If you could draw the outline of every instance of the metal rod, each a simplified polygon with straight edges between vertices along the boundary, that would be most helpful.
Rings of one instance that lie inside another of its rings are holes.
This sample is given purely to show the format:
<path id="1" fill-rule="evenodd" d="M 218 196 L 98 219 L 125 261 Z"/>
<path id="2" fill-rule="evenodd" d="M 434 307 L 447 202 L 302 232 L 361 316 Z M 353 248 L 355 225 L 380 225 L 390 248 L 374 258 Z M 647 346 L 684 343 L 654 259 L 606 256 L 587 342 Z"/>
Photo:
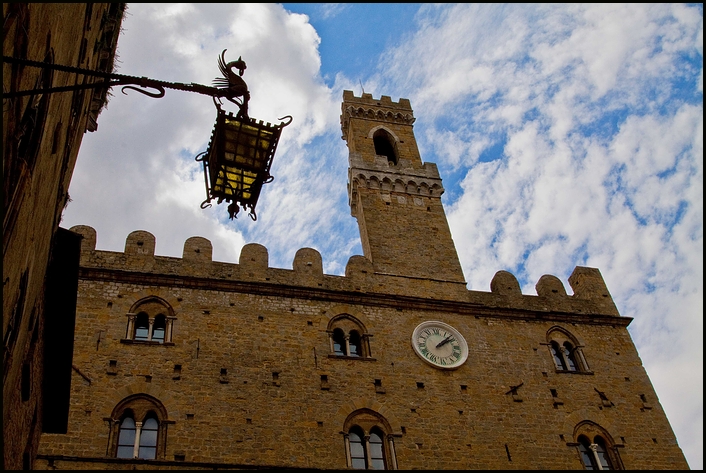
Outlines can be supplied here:
<path id="1" fill-rule="evenodd" d="M 193 83 L 188 84 L 162 81 L 148 78 L 96 71 L 82 68 L 3 56 L 3 62 L 60 71 L 101 78 L 108 80 L 89 84 L 82 84 L 69 86 L 19 91 L 3 92 L 3 98 L 12 98 L 36 94 L 45 94 L 79 90 L 105 88 L 117 85 L 122 85 L 154 98 L 164 97 L 164 88 L 193 92 L 214 97 L 226 97 L 229 93 L 224 89 Z M 158 93 L 147 92 L 131 86 L 157 89 Z"/>

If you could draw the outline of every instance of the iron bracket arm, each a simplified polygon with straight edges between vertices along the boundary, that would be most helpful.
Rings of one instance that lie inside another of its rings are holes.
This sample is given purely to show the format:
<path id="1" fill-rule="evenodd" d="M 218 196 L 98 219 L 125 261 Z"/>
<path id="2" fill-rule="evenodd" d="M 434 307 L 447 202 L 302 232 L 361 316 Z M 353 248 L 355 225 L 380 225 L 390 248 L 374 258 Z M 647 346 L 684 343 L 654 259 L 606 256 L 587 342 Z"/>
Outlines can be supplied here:
<path id="1" fill-rule="evenodd" d="M 38 94 L 44 94 L 91 89 L 99 89 L 122 85 L 124 94 L 126 89 L 131 89 L 154 98 L 162 98 L 165 94 L 165 88 L 197 93 L 214 97 L 225 97 L 228 93 L 223 89 L 192 83 L 188 84 L 162 81 L 148 78 L 96 71 L 88 69 L 3 56 L 3 62 L 13 64 L 55 70 L 104 79 L 103 81 L 99 81 L 88 84 L 78 84 L 70 86 L 54 87 L 16 91 L 2 92 L 3 99 L 7 99 Z M 158 92 L 152 92 L 139 89 L 136 87 L 150 88 Z"/>

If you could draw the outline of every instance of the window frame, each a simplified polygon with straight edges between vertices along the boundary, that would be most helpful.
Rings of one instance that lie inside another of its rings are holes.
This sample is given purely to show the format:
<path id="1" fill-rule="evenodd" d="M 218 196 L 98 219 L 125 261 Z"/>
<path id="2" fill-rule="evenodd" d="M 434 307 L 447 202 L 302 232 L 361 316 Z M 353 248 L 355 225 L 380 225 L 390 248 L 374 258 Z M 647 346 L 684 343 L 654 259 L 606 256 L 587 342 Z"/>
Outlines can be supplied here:
<path id="1" fill-rule="evenodd" d="M 390 426 L 386 419 L 376 412 L 364 407 L 350 414 L 344 424 L 343 433 L 347 467 L 353 469 L 381 469 L 372 467 L 377 462 L 382 462 L 383 469 L 392 470 L 398 469 L 395 450 L 394 437 Z M 363 451 L 363 458 L 354 454 L 351 444 L 351 434 L 355 435 L 361 440 L 354 444 L 360 444 Z M 381 458 L 373 456 L 372 443 L 380 446 Z M 360 463 L 361 459 L 364 463 L 364 468 L 354 467 L 354 462 Z M 380 442 L 370 442 L 372 436 L 378 436 Z"/>
<path id="2" fill-rule="evenodd" d="M 177 319 L 171 306 L 164 300 L 156 296 L 149 296 L 136 302 L 126 314 L 127 322 L 125 338 L 121 339 L 121 343 L 132 344 L 139 344 L 173 346 L 173 337 L 174 323 Z M 144 330 L 144 325 L 137 325 L 143 317 L 147 317 L 148 326 L 146 338 L 142 336 L 138 337 L 138 330 Z M 163 337 L 155 337 L 155 327 L 159 328 L 161 333 L 163 333 Z"/>
<path id="3" fill-rule="evenodd" d="M 554 326 L 548 330 L 546 337 L 546 343 L 542 343 L 548 347 L 556 373 L 587 374 L 593 374 L 588 365 L 582 349 L 584 347 L 570 332 L 563 328 L 558 326 Z"/>
<path id="4" fill-rule="evenodd" d="M 347 356 L 346 350 L 346 346 L 345 333 L 340 327 L 336 327 L 333 331 L 331 335 L 332 343 L 332 353 L 336 356 Z"/>
<path id="5" fill-rule="evenodd" d="M 378 127 L 372 134 L 373 145 L 376 156 L 382 156 L 386 158 L 389 165 L 396 166 L 399 162 L 399 153 L 397 147 L 397 141 L 393 135 L 384 127 Z"/>
<path id="6" fill-rule="evenodd" d="M 618 450 L 622 445 L 615 444 L 612 438 L 605 429 L 590 421 L 584 421 L 575 428 L 574 436 L 576 449 L 578 454 L 581 465 L 587 470 L 621 470 L 625 469 Z M 604 452 L 599 452 L 600 448 Z M 608 465 L 603 465 L 605 461 Z M 590 465 L 587 465 L 587 459 Z"/>
<path id="7" fill-rule="evenodd" d="M 360 427 L 355 426 L 349 430 L 348 434 L 350 463 L 350 468 L 357 469 L 367 469 L 367 455 L 365 445 L 365 435 Z M 359 445 L 359 448 L 362 455 L 357 452 L 358 448 L 354 449 L 352 445 Z M 356 466 L 357 462 L 362 462 L 362 468 Z M 356 438 L 355 442 L 351 441 L 351 437 L 353 434 Z"/>
<path id="8" fill-rule="evenodd" d="M 134 327 L 132 331 L 132 340 L 137 341 L 150 341 L 150 318 L 148 314 L 144 312 L 140 312 L 135 316 Z M 145 332 L 143 336 L 142 332 Z"/>
<path id="9" fill-rule="evenodd" d="M 154 317 L 151 340 L 156 341 L 161 344 L 165 343 L 166 339 L 167 327 L 167 318 L 165 315 L 160 313 Z M 161 337 L 155 337 L 155 335 L 158 331 L 161 332 Z"/>
<path id="10" fill-rule="evenodd" d="M 368 333 L 364 325 L 352 315 L 343 313 L 336 316 L 330 320 L 327 328 L 327 332 L 329 340 L 329 358 L 357 360 L 376 361 L 371 355 L 369 339 L 373 336 Z M 351 348 L 351 341 L 356 349 Z M 343 340 L 340 339 L 342 333 Z"/>
<path id="11" fill-rule="evenodd" d="M 165 458 L 166 448 L 167 425 L 174 422 L 168 420 L 167 412 L 162 403 L 154 397 L 141 393 L 126 398 L 116 405 L 111 416 L 105 419 L 110 424 L 108 451 L 112 457 L 128 460 L 153 460 Z M 129 444 L 121 444 L 121 436 L 124 431 L 123 424 L 129 418 L 133 424 L 134 433 L 132 439 L 133 457 L 118 456 L 122 447 L 129 447 Z M 143 445 L 142 429 L 149 420 L 156 421 L 156 429 L 145 429 L 149 431 L 156 431 L 154 445 Z M 140 455 L 142 448 L 154 448 L 154 458 L 145 458 Z"/>
<path id="12" fill-rule="evenodd" d="M 150 412 L 145 418 L 142 423 L 142 427 L 140 432 L 139 443 L 136 439 L 136 443 L 138 451 L 138 458 L 143 459 L 156 459 L 156 455 L 158 446 L 159 434 L 159 422 L 154 413 Z M 142 455 L 143 449 L 152 451 L 153 449 L 154 456 L 151 458 Z M 154 439 L 149 439 L 145 432 L 154 432 Z M 147 428 L 148 424 L 152 423 L 156 424 L 154 428 Z"/>
<path id="13" fill-rule="evenodd" d="M 134 415 L 132 412 L 124 414 L 118 425 L 117 442 L 115 453 L 115 458 L 134 458 L 135 443 L 136 435 L 136 423 L 134 419 Z M 120 456 L 122 448 L 131 449 L 131 456 Z M 131 440 L 130 442 L 123 441 L 124 435 L 129 431 L 133 432 L 130 434 Z M 128 420 L 132 425 L 127 427 L 124 425 Z"/>

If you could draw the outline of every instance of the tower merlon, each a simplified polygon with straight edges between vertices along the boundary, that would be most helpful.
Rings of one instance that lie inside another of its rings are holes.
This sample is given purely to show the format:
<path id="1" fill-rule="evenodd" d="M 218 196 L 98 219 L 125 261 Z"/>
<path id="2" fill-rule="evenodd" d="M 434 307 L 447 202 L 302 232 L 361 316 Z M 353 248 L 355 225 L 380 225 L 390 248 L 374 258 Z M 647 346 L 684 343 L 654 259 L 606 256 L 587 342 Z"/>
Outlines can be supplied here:
<path id="1" fill-rule="evenodd" d="M 373 99 L 372 94 L 363 94 L 362 97 L 355 97 L 352 91 L 345 90 L 343 96 L 342 111 L 340 119 L 342 134 L 342 139 L 349 141 L 348 137 L 351 118 L 357 118 L 362 120 L 401 125 L 412 125 L 415 120 L 409 99 L 402 98 L 397 102 L 393 102 L 389 96 L 382 96 L 379 100 Z"/>
<path id="2" fill-rule="evenodd" d="M 411 104 L 408 98 L 400 98 L 398 102 L 393 102 L 390 96 L 382 95 L 379 100 L 373 98 L 372 94 L 367 93 L 363 93 L 361 97 L 356 97 L 353 91 L 347 90 L 343 90 L 343 102 L 355 103 L 365 105 L 373 105 L 384 106 L 401 110 L 405 110 L 412 112 Z"/>
<path id="3" fill-rule="evenodd" d="M 600 305 L 607 314 L 614 315 L 619 315 L 619 313 L 600 271 L 598 268 L 576 266 L 568 281 L 574 292 L 573 298 L 584 299 Z"/>
<path id="4" fill-rule="evenodd" d="M 260 244 L 249 243 L 243 246 L 237 263 L 212 261 L 212 244 L 208 239 L 196 236 L 186 239 L 182 258 L 154 255 L 155 236 L 149 232 L 142 230 L 131 232 L 126 239 L 125 252 L 96 250 L 96 231 L 92 227 L 80 225 L 69 229 L 83 237 L 80 264 L 84 271 L 84 277 L 105 277 L 108 273 L 110 280 L 122 278 L 161 281 L 165 277 L 193 281 L 196 276 L 206 288 L 218 287 L 227 291 L 231 284 L 238 291 L 243 290 L 243 284 L 252 284 L 256 292 L 263 291 L 263 285 L 285 286 L 330 292 L 361 293 L 374 297 L 389 295 L 445 301 L 450 304 L 470 304 L 474 307 L 494 307 L 524 312 L 570 314 L 580 314 L 584 316 L 620 316 L 607 289 L 599 270 L 595 268 L 577 267 L 568 280 L 575 293 L 567 296 L 563 283 L 553 275 L 543 275 L 536 285 L 537 295 L 524 295 L 515 276 L 507 271 L 498 271 L 490 283 L 490 292 L 467 290 L 465 282 L 391 274 L 376 272 L 372 260 L 362 255 L 351 255 L 345 269 L 345 276 L 324 274 L 321 253 L 314 248 L 301 248 L 295 254 L 291 269 L 270 267 L 267 247 Z M 415 205 L 412 201 L 404 205 L 394 198 L 392 206 Z M 626 324 L 633 319 L 621 317 Z"/>

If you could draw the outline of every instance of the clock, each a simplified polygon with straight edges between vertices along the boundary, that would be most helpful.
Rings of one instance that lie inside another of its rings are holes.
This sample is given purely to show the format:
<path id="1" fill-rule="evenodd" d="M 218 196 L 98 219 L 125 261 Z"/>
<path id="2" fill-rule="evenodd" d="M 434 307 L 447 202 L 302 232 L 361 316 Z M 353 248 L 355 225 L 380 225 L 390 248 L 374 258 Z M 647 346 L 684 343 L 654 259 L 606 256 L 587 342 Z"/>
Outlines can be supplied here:
<path id="1" fill-rule="evenodd" d="M 427 321 L 418 325 L 414 330 L 412 336 L 412 346 L 416 354 L 426 362 L 435 368 L 446 369 L 455 369 L 461 366 L 466 360 L 468 356 L 468 346 L 462 335 L 453 327 L 445 323 L 437 321 Z"/>

